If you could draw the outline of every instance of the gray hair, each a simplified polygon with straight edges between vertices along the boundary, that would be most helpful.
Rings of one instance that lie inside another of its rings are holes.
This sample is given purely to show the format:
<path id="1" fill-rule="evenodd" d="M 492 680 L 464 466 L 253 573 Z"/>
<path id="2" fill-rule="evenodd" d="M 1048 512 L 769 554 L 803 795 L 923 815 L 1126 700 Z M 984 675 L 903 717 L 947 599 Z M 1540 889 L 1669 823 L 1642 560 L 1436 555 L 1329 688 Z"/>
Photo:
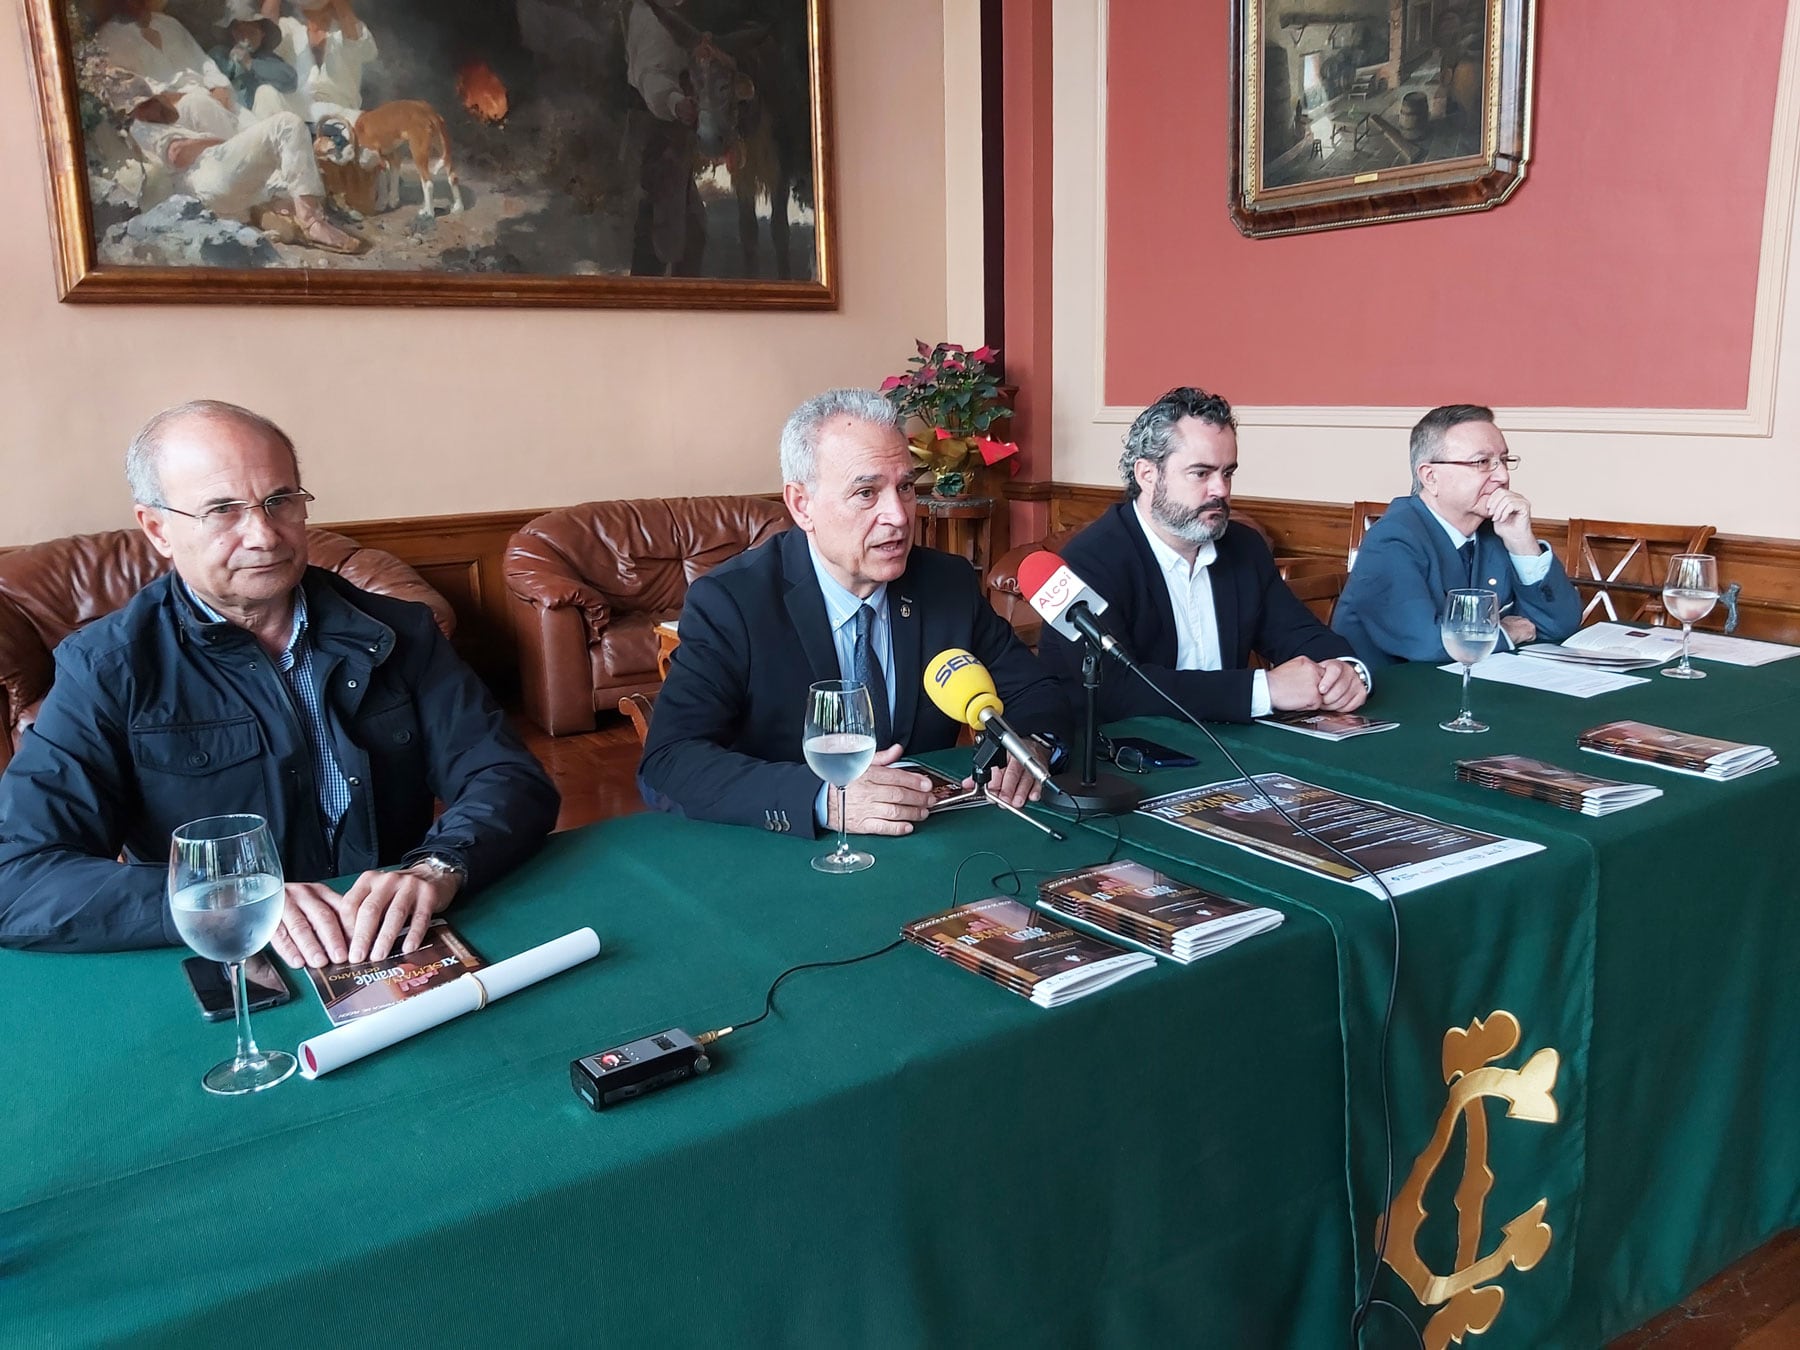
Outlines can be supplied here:
<path id="1" fill-rule="evenodd" d="M 188 418 L 234 422 L 261 432 L 285 447 L 293 461 L 298 475 L 298 458 L 291 438 L 272 421 L 241 406 L 218 400 L 203 399 L 189 401 L 157 413 L 147 421 L 130 442 L 125 456 L 125 474 L 134 502 L 141 505 L 164 508 L 158 462 L 170 430 Z"/>
<path id="2" fill-rule="evenodd" d="M 1454 426 L 1476 422 L 1493 423 L 1495 419 L 1491 408 L 1479 405 L 1460 404 L 1440 406 L 1427 412 L 1412 430 L 1410 440 L 1411 491 L 1416 495 L 1421 489 L 1419 467 L 1436 459 L 1443 449 L 1445 434 Z"/>
<path id="3" fill-rule="evenodd" d="M 1237 424 L 1229 404 L 1224 398 L 1195 387 L 1184 386 L 1169 391 L 1138 415 L 1125 437 L 1119 465 L 1128 500 L 1134 500 L 1142 493 L 1134 471 L 1139 461 L 1148 461 L 1158 466 L 1159 473 L 1173 447 L 1173 435 L 1176 425 L 1185 418 L 1194 417 L 1211 426 L 1236 428 Z"/>
<path id="4" fill-rule="evenodd" d="M 847 417 L 883 429 L 900 430 L 901 418 L 894 404 L 880 392 L 859 388 L 839 388 L 826 391 L 806 401 L 790 415 L 782 431 L 780 441 L 780 465 L 784 483 L 798 483 L 810 488 L 817 485 L 816 453 L 823 431 L 830 422 Z"/>

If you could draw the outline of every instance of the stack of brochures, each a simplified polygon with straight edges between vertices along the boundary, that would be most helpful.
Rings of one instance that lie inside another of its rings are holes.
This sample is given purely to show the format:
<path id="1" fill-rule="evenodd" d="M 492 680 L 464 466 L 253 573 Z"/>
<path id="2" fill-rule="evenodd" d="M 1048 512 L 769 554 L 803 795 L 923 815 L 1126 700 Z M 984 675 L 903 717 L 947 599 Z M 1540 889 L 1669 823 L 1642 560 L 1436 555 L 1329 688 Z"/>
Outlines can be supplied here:
<path id="1" fill-rule="evenodd" d="M 1155 964 L 1153 956 L 1127 951 L 1049 920 L 1018 899 L 996 895 L 906 924 L 901 936 L 1044 1007 L 1056 1007 L 1099 990 Z"/>
<path id="2" fill-rule="evenodd" d="M 1456 780 L 1541 801 L 1590 816 L 1607 815 L 1662 796 L 1662 788 L 1602 778 L 1562 768 L 1548 762 L 1512 753 L 1456 763 Z"/>
<path id="3" fill-rule="evenodd" d="M 1542 642 L 1529 644 L 1518 648 L 1516 653 L 1521 656 L 1552 660 L 1604 670 L 1627 671 L 1650 668 L 1663 664 L 1677 654 L 1678 650 L 1666 654 L 1642 655 L 1620 650 L 1582 647 L 1572 638 L 1568 643 L 1560 644 Z"/>
<path id="4" fill-rule="evenodd" d="M 1137 946 L 1186 964 L 1282 924 L 1282 912 L 1226 898 L 1174 879 L 1141 863 L 1120 861 L 1060 876 L 1040 884 L 1040 907 L 1059 916 L 1092 925 Z"/>
<path id="5" fill-rule="evenodd" d="M 1734 742 L 1675 731 L 1635 721 L 1614 721 L 1583 732 L 1577 741 L 1581 750 L 1719 781 L 1732 780 L 1779 763 L 1771 747 Z"/>
<path id="6" fill-rule="evenodd" d="M 1340 741 L 1351 737 L 1390 730 L 1398 727 L 1398 723 L 1371 719 L 1354 713 L 1310 712 L 1297 710 L 1271 714 L 1258 720 L 1264 723 L 1330 741 Z"/>

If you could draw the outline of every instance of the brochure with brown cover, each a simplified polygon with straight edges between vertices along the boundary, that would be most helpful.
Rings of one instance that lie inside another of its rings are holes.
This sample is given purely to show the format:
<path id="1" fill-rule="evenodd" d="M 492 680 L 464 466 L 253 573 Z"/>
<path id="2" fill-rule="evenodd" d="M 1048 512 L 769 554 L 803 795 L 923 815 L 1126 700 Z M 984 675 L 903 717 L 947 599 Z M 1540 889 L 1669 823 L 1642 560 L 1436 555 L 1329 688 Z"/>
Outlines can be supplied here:
<path id="1" fill-rule="evenodd" d="M 1264 773 L 1250 781 L 1235 778 L 1173 792 L 1140 802 L 1137 812 L 1246 851 L 1380 895 L 1383 883 L 1391 894 L 1399 894 L 1542 850 L 1542 844 L 1477 831 L 1275 773 Z M 1380 878 L 1380 884 L 1357 867 L 1357 863 Z"/>
<path id="2" fill-rule="evenodd" d="M 1024 996 L 1040 1007 L 1054 1007 L 1091 993 L 1154 965 L 1154 957 L 1122 949 L 1047 919 L 1019 899 L 997 896 L 970 902 L 904 925 L 902 937 Z"/>
<path id="3" fill-rule="evenodd" d="M 1279 925 L 1285 916 L 1279 911 L 1234 900 L 1175 879 L 1136 861 L 1121 861 L 1085 869 L 1040 883 L 1040 907 L 1061 917 L 1083 922 L 1184 964 L 1229 947 L 1239 941 Z"/>
<path id="4" fill-rule="evenodd" d="M 1257 720 L 1263 724 L 1274 726 L 1334 742 L 1357 736 L 1397 729 L 1399 723 L 1376 720 L 1354 713 L 1312 712 L 1296 710 L 1270 714 Z"/>
<path id="5" fill-rule="evenodd" d="M 306 969 L 333 1027 L 387 1008 L 487 964 L 484 960 L 444 919 L 433 919 L 425 942 L 411 953 L 395 954 L 383 960 Z"/>
<path id="6" fill-rule="evenodd" d="M 1771 748 L 1681 732 L 1636 721 L 1611 721 L 1582 733 L 1578 739 L 1579 747 L 1585 751 L 1720 781 L 1731 780 L 1779 763 Z"/>
<path id="7" fill-rule="evenodd" d="M 1546 761 L 1519 755 L 1509 754 L 1457 762 L 1456 775 L 1458 781 L 1530 798 L 1590 816 L 1606 815 L 1663 796 L 1662 788 L 1602 778 L 1566 769 Z"/>

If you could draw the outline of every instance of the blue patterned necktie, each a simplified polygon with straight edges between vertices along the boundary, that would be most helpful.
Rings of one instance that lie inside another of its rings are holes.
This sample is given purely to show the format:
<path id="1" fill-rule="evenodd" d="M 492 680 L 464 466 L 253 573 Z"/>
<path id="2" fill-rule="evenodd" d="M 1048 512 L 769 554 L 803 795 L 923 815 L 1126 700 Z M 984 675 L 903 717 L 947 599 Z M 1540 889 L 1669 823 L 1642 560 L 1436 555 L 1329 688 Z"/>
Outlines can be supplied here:
<path id="1" fill-rule="evenodd" d="M 1465 571 L 1465 586 L 1473 587 L 1475 580 L 1475 540 L 1469 539 L 1458 550 L 1463 562 Z"/>
<path id="2" fill-rule="evenodd" d="M 873 707 L 877 748 L 884 749 L 892 742 L 892 723 L 886 684 L 881 665 L 874 653 L 871 635 L 875 614 L 871 605 L 862 604 L 855 615 L 853 668 L 851 678 L 867 688 Z"/>

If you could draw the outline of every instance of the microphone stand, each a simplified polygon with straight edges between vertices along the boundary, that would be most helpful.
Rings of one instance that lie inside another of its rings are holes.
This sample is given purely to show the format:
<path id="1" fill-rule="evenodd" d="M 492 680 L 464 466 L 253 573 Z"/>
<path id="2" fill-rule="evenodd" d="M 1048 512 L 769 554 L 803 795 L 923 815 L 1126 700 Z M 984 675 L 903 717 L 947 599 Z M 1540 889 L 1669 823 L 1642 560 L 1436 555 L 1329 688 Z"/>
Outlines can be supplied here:
<path id="1" fill-rule="evenodd" d="M 1100 664 L 1101 652 L 1093 641 L 1084 637 L 1084 653 L 1082 667 L 1084 698 L 1084 720 L 1075 773 L 1066 771 L 1052 780 L 1064 798 L 1082 815 L 1120 815 L 1134 810 L 1144 795 L 1135 785 L 1113 775 L 1100 775 L 1097 770 L 1099 736 L 1097 698 L 1101 677 Z"/>
<path id="2" fill-rule="evenodd" d="M 1066 842 L 1067 836 L 1060 831 L 1030 816 L 1019 808 L 991 794 L 988 790 L 990 777 L 997 761 L 1004 757 L 1005 751 L 999 740 L 983 730 L 978 736 L 975 744 L 972 775 L 988 802 L 1049 835 L 1053 840 Z"/>

